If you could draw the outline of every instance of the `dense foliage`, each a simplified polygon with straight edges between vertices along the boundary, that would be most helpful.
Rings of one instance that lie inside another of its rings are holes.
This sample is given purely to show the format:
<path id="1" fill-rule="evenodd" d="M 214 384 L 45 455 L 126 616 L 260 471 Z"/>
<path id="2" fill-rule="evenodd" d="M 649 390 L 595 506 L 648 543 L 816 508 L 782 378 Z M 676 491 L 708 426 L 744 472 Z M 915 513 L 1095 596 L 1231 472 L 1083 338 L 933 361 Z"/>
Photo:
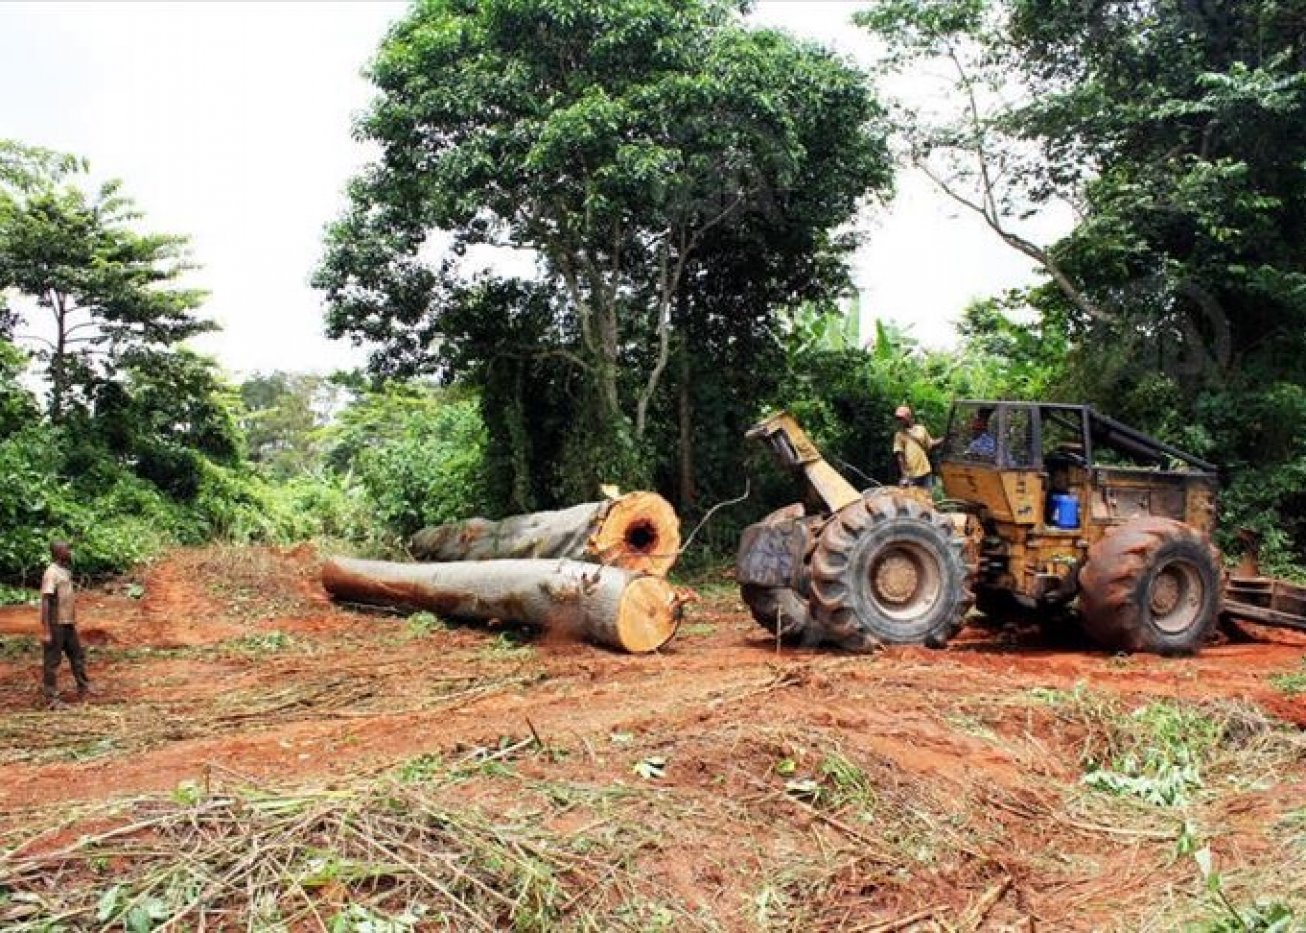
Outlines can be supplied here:
<path id="1" fill-rule="evenodd" d="M 1276 571 L 1306 550 L 1306 50 L 1306 0 L 1203 3 L 1184 0 L 878 0 L 856 18 L 884 41 L 883 69 L 949 76 L 933 105 L 885 111 L 865 76 L 824 50 L 776 31 L 751 29 L 727 0 L 419 0 L 386 37 L 369 72 L 379 94 L 357 129 L 380 155 L 350 186 L 345 214 L 328 229 L 315 283 L 325 293 L 328 331 L 372 350 L 368 373 L 335 379 L 282 372 L 255 375 L 237 387 L 181 342 L 207 329 L 198 295 L 181 284 L 189 263 L 184 238 L 149 233 L 117 183 L 91 188 L 81 159 L 0 140 L 0 505 L 0 579 L 32 579 L 53 536 L 74 538 L 83 570 L 115 571 L 172 542 L 337 537 L 392 551 L 419 526 L 479 513 L 500 516 L 593 498 L 600 483 L 651 485 L 675 500 L 688 524 L 751 484 L 749 500 L 718 514 L 699 540 L 717 553 L 732 550 L 740 526 L 798 493 L 742 435 L 772 408 L 792 408 L 840 469 L 861 485 L 891 477 L 892 409 L 905 401 L 938 433 L 954 396 L 1087 401 L 1224 467 L 1224 524 L 1265 531 Z M 882 322 L 864 336 L 848 293 L 849 225 L 863 203 L 891 186 L 890 129 L 900 155 L 1047 273 L 1043 284 L 960 308 L 960 345 L 952 351 L 923 351 L 905 326 Z M 1074 207 L 1070 232 L 1043 243 L 1028 216 L 1054 203 Z"/>
<path id="2" fill-rule="evenodd" d="M 0 580 L 30 584 L 40 575 L 52 538 L 73 541 L 78 572 L 94 576 L 123 570 L 168 546 L 212 540 L 289 541 L 328 536 L 376 549 L 392 549 L 417 527 L 483 510 L 485 436 L 476 396 L 412 383 L 374 392 L 359 384 L 337 384 L 317 376 L 277 373 L 256 375 L 237 387 L 226 381 L 213 362 L 179 346 L 181 340 L 209 328 L 196 312 L 201 296 L 176 284 L 185 267 L 183 238 L 139 232 L 140 217 L 114 182 L 87 196 L 82 161 L 5 141 L 0 151 L 0 415 Z"/>
<path id="3" fill-rule="evenodd" d="M 1301 249 L 1306 211 L 1306 3 L 1263 0 L 1233 5 L 1162 2 L 1137 10 L 1123 4 L 1098 17 L 1059 9 L 1051 20 L 1038 2 L 1017 7 L 1011 26 L 1043 98 L 1028 118 L 1029 135 L 1055 143 L 1050 165 L 1068 164 L 1058 150 L 1079 149 L 1098 170 L 1082 187 L 1090 208 L 1085 221 L 1053 248 L 1084 289 L 1111 312 L 1105 321 L 1078 321 L 1055 292 L 1039 291 L 1031 299 L 1045 315 L 1067 315 L 1082 337 L 1068 375 L 1087 394 L 1221 462 L 1227 474 L 1226 520 L 1289 535 L 1299 553 L 1306 545 L 1306 254 Z M 1105 339 L 1116 343 L 1124 365 L 1096 350 Z"/>
<path id="4" fill-rule="evenodd" d="M 1251 524 L 1268 532 L 1281 557 L 1287 545 L 1306 550 L 1306 406 L 1306 254 L 1300 249 L 1306 202 L 1306 5 L 1298 0 L 1254 0 L 1238 4 L 1166 1 L 1070 3 L 1047 0 L 894 0 L 872 7 L 859 19 L 889 41 L 896 64 L 929 60 L 949 67 L 958 108 L 950 118 L 904 116 L 904 137 L 914 158 L 957 200 L 977 211 L 1006 241 L 1042 264 L 1050 280 L 1017 299 L 1037 312 L 1037 330 L 1066 337 L 1058 374 L 1045 389 L 1068 400 L 1087 400 L 1223 465 L 1226 481 L 1225 524 Z M 1068 236 L 1039 245 L 1020 233 L 1020 214 L 1056 200 L 1074 205 L 1078 220 Z"/>
<path id="5" fill-rule="evenodd" d="M 242 400 L 211 361 L 179 346 L 184 338 L 211 328 L 195 312 L 201 296 L 176 284 L 185 267 L 183 238 L 139 232 L 139 215 L 113 182 L 88 196 L 81 160 L 0 140 L 0 354 L 0 579 L 30 583 L 40 575 L 52 538 L 72 540 L 79 572 L 95 575 L 123 570 L 169 545 L 221 538 L 277 540 L 374 526 L 353 519 L 368 512 L 336 484 L 292 482 L 276 488 L 255 472 L 248 460 Z"/>
<path id="6" fill-rule="evenodd" d="M 491 496 L 498 508 L 530 508 L 593 497 L 600 483 L 670 483 L 686 506 L 739 466 L 735 441 L 749 408 L 727 402 L 753 393 L 749 380 L 767 367 L 776 305 L 804 297 L 831 298 L 845 282 L 843 259 L 853 242 L 833 231 L 854 217 L 862 195 L 888 186 L 889 168 L 877 106 L 864 77 L 826 52 L 778 32 L 743 28 L 733 5 L 715 0 L 492 0 L 424 0 L 390 31 L 370 72 L 380 93 L 358 130 L 381 149 L 380 161 L 351 184 L 349 211 L 330 229 L 316 282 L 326 292 L 329 331 L 372 344 L 375 374 L 437 372 L 481 387 L 489 439 Z M 509 255 L 524 269 L 517 278 L 479 276 L 469 258 Z M 687 461 L 667 475 L 660 450 L 678 445 Z M 714 451 L 696 453 L 697 439 L 727 439 Z"/>
<path id="7" fill-rule="evenodd" d="M 352 473 L 373 509 L 374 518 L 390 531 L 406 536 L 426 526 L 455 520 L 485 512 L 485 432 L 476 397 L 464 392 L 449 392 L 409 383 L 362 395 L 343 412 L 328 433 L 327 460 L 338 471 Z"/>

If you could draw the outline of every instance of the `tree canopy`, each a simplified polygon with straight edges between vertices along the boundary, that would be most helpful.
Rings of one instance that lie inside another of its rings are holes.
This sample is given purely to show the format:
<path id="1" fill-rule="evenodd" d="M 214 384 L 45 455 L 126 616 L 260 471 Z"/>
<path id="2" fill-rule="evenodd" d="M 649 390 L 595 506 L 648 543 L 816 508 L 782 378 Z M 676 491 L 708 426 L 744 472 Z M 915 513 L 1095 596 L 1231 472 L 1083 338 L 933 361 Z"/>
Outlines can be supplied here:
<path id="1" fill-rule="evenodd" d="M 170 541 L 198 539 L 218 528 L 230 529 L 255 514 L 241 480 L 245 454 L 232 395 L 214 362 L 178 345 L 186 338 L 212 328 L 196 314 L 201 294 L 177 286 L 176 278 L 186 267 L 185 238 L 139 232 L 141 217 L 114 182 L 91 190 L 84 159 L 0 140 L 0 297 L 11 309 L 0 321 L 0 461 L 7 481 L 0 493 L 0 576 L 21 578 L 47 558 L 51 537 L 76 538 L 80 568 L 94 572 L 122 569 Z M 31 388 L 43 376 L 44 407 Z"/>
<path id="2" fill-rule="evenodd" d="M 359 136 L 380 145 L 382 156 L 350 186 L 350 209 L 330 230 L 316 283 L 327 292 L 329 332 L 379 344 L 375 370 L 390 371 L 398 358 L 421 370 L 455 362 L 438 352 L 447 337 L 461 338 L 460 350 L 479 347 L 476 364 L 528 359 L 571 367 L 585 407 L 580 427 L 594 443 L 619 452 L 647 435 L 680 333 L 691 316 L 715 313 L 745 329 L 782 293 L 837 286 L 848 241 L 833 232 L 852 218 L 865 192 L 888 188 L 890 172 L 878 107 L 863 76 L 820 49 L 778 32 L 746 29 L 733 5 L 709 0 L 586 0 L 582 2 L 425 0 L 390 31 L 370 72 L 380 94 L 359 126 Z M 534 275 L 517 284 L 472 283 L 458 261 L 476 247 L 522 250 L 536 260 Z M 763 259 L 751 267 L 760 277 L 733 281 L 738 301 L 709 301 L 713 273 L 726 265 L 706 258 L 746 252 L 777 264 L 768 276 Z M 469 329 L 457 309 L 470 303 L 500 319 Z M 432 236 L 439 230 L 450 239 L 446 261 L 431 262 Z M 603 463 L 606 479 L 628 480 L 636 463 Z"/>
<path id="3" fill-rule="evenodd" d="M 91 406 L 100 387 L 114 379 L 120 367 L 214 328 L 194 314 L 203 297 L 199 291 L 178 287 L 176 280 L 188 268 L 185 237 L 137 232 L 134 226 L 142 217 L 114 181 L 88 195 L 81 178 L 65 179 L 72 164 L 40 151 L 18 149 L 26 157 L 7 173 L 13 183 L 0 186 L 0 291 L 19 296 L 7 335 L 32 348 L 35 358 L 44 363 L 49 384 L 48 412 L 56 422 L 65 416 L 70 405 Z"/>
<path id="4" fill-rule="evenodd" d="M 1048 0 L 893 0 L 870 9 L 859 20 L 890 42 L 896 64 L 933 60 L 950 65 L 956 111 L 943 121 L 904 117 L 908 150 L 956 200 L 976 210 L 1005 239 L 1043 264 L 1051 280 L 1016 299 L 1039 312 L 1038 328 L 1069 335 L 1058 391 L 1075 400 L 1090 400 L 1222 463 L 1229 470 L 1228 513 L 1266 527 L 1287 526 L 1306 544 L 1306 505 L 1298 479 L 1306 468 L 1306 407 L 1301 386 L 1306 380 L 1306 254 L 1300 249 L 1306 204 L 1306 5 L 1298 0 L 1256 0 L 1235 4 L 1159 0 L 1079 3 Z M 1077 221 L 1069 234 L 1052 243 L 1036 244 L 1017 233 L 1022 214 L 1057 200 L 1073 206 Z"/>

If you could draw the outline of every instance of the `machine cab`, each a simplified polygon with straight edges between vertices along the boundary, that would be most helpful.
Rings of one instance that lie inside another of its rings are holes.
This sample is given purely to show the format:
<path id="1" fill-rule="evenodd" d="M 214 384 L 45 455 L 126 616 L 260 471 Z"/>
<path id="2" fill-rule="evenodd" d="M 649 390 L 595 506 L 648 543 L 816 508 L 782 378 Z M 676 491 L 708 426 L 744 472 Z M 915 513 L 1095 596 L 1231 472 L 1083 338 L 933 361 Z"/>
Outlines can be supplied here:
<path id="1" fill-rule="evenodd" d="M 1214 523 L 1215 468 L 1210 464 L 1100 414 L 1087 406 L 1019 402 L 962 400 L 953 404 L 939 467 L 946 497 L 983 508 L 991 520 L 1025 526 L 1043 533 L 1076 535 L 1083 526 L 1116 524 L 1143 515 L 1171 516 L 1209 533 Z"/>

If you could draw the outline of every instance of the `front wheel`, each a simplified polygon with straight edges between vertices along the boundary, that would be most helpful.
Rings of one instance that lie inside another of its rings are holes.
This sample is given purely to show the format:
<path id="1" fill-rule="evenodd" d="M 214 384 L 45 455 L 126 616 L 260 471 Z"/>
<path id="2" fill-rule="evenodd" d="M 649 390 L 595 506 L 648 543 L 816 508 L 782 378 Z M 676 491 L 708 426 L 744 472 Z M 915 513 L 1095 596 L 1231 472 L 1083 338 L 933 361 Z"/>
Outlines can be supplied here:
<path id="1" fill-rule="evenodd" d="M 1196 653 L 1211 635 L 1220 608 L 1223 574 L 1219 554 L 1206 537 L 1184 523 L 1165 518 L 1149 517 L 1133 520 L 1106 535 L 1091 548 L 1081 578 L 1080 608 L 1085 630 L 1097 643 L 1111 650 L 1176 655 Z"/>
<path id="2" fill-rule="evenodd" d="M 812 603 L 814 613 L 831 640 L 851 648 L 865 648 L 880 644 L 917 644 L 941 648 L 959 629 L 973 601 L 961 537 L 946 517 L 906 495 L 883 494 L 869 496 L 842 509 L 822 532 L 811 559 Z"/>
<path id="3" fill-rule="evenodd" d="M 807 603 L 790 587 L 766 587 L 745 583 L 741 588 L 741 598 L 757 623 L 788 643 L 804 643 L 814 638 L 811 616 Z"/>

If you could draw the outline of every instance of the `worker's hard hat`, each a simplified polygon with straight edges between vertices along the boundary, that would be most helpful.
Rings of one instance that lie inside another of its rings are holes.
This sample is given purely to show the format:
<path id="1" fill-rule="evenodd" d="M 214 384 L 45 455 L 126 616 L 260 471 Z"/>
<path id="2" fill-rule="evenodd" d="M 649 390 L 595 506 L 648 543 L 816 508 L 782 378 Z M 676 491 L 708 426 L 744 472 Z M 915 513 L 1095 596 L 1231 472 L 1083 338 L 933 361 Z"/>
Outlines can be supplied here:
<path id="1" fill-rule="evenodd" d="M 905 405 L 901 405 L 895 411 L 894 416 L 898 419 L 910 419 L 912 416 L 912 412 L 911 408 Z"/>

